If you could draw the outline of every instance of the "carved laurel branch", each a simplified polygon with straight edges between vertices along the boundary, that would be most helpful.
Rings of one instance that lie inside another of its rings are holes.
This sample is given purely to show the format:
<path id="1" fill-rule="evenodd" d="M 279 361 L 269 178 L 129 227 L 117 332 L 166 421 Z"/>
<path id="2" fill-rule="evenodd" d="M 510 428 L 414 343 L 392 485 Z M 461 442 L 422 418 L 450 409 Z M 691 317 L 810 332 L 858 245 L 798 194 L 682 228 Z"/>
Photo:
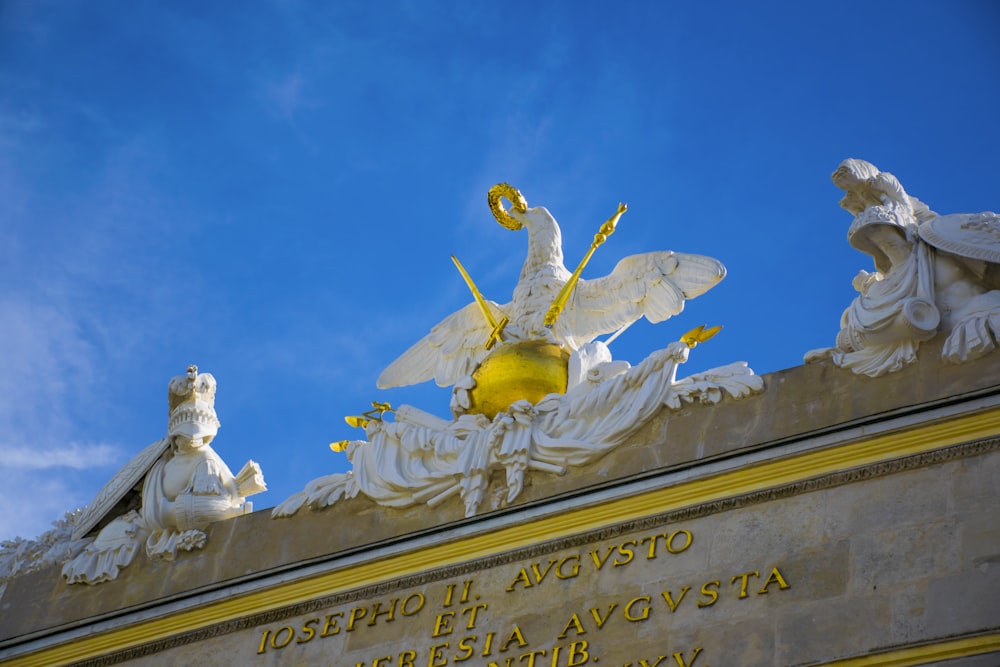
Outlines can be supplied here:
<path id="1" fill-rule="evenodd" d="M 684 402 L 699 402 L 709 404 L 718 404 L 722 399 L 725 392 L 735 399 L 740 399 L 762 391 L 764 387 L 763 377 L 754 374 L 744 362 L 736 362 L 731 364 L 687 377 L 675 383 L 665 402 L 668 407 L 675 410 L 681 408 Z"/>

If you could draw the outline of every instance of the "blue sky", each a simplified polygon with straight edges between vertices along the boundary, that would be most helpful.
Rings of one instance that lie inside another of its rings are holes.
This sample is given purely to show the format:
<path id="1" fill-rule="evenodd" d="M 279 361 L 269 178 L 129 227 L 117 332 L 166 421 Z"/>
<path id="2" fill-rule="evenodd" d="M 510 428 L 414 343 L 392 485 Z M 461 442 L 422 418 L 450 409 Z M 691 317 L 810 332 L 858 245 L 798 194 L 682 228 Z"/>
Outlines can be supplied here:
<path id="1" fill-rule="evenodd" d="M 596 254 L 583 277 L 604 275 L 626 254 L 664 249 L 713 255 L 727 264 L 728 278 L 665 324 L 638 323 L 613 344 L 614 355 L 635 363 L 697 324 L 723 324 L 724 332 L 692 353 L 687 372 L 745 359 L 760 374 L 798 365 L 805 350 L 832 344 L 856 272 L 872 263 L 845 242 L 850 220 L 828 175 L 847 157 L 861 157 L 896 175 L 908 191 L 942 214 L 1000 209 L 1000 6 L 993 2 L 552 2 L 249 2 L 187 3 L 3 0 L 0 4 L 0 346 L 5 360 L 0 379 L 0 538 L 37 536 L 66 511 L 84 504 L 133 454 L 166 433 L 166 383 L 192 362 L 216 376 L 221 429 L 214 446 L 235 471 L 249 457 L 261 463 L 271 491 L 253 498 L 258 509 L 273 506 L 319 475 L 346 469 L 326 443 L 359 435 L 342 421 L 378 399 L 447 415 L 448 391 L 429 386 L 379 392 L 373 383 L 381 370 L 436 323 L 471 300 L 448 255 L 457 254 L 488 299 L 508 301 L 524 256 L 526 237 L 497 226 L 485 205 L 489 186 L 509 180 L 535 205 L 547 206 L 562 225 L 567 264 L 574 266 L 619 200 L 630 205 L 615 234 Z"/>

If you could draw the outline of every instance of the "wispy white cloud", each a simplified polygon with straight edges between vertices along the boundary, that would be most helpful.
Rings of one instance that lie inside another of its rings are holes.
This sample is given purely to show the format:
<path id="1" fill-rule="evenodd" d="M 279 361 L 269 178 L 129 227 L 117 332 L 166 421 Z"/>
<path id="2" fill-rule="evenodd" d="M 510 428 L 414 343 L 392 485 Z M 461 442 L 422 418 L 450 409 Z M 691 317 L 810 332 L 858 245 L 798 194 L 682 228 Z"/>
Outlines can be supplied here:
<path id="1" fill-rule="evenodd" d="M 61 140 L 58 135 L 42 137 L 47 118 L 13 113 L 0 97 L 0 194 L 7 203 L 0 210 L 0 346 L 5 353 L 0 377 L 0 468 L 6 480 L 0 492 L 0 540 L 17 535 L 34 538 L 67 512 L 89 502 L 95 492 L 129 456 L 128 448 L 114 443 L 129 432 L 131 417 L 116 399 L 124 390 L 121 370 L 131 371 L 137 354 L 157 339 L 159 329 L 148 324 L 166 318 L 164 312 L 180 307 L 174 283 L 164 280 L 156 264 L 168 261 L 149 250 L 167 232 L 183 236 L 184 228 L 163 211 L 164 196 L 150 185 L 160 164 L 156 135 L 117 136 L 101 151 L 81 157 L 67 144 L 65 154 L 84 161 L 89 170 L 68 183 L 54 176 L 58 169 L 51 148 Z M 103 137 L 110 120 L 94 111 L 80 116 L 84 125 Z M 198 276 L 189 276 L 186 284 L 197 284 Z"/>
<path id="2" fill-rule="evenodd" d="M 68 468 L 78 470 L 107 467 L 121 460 L 122 455 L 118 447 L 107 444 L 87 445 L 73 442 L 61 448 L 41 449 L 0 443 L 3 454 L 0 460 L 0 470 L 9 469 L 24 471 L 45 470 L 56 468 Z"/>
<path id="3" fill-rule="evenodd" d="M 278 79 L 268 80 L 262 84 L 262 92 L 264 98 L 272 109 L 277 111 L 284 119 L 290 122 L 294 119 L 295 114 L 304 105 L 304 77 L 298 72 L 291 72 Z"/>
<path id="4" fill-rule="evenodd" d="M 51 528 L 53 522 L 64 517 L 65 513 L 82 507 L 91 500 L 90 492 L 82 490 L 89 487 L 90 480 L 85 481 L 79 474 L 69 475 L 42 474 L 34 473 L 6 475 L 4 483 L 0 488 L 0 507 L 5 508 L 0 514 L 0 541 L 18 536 L 33 540 Z"/>
<path id="5" fill-rule="evenodd" d="M 25 440 L 42 437 L 51 430 L 62 431 L 66 426 L 63 412 L 69 384 L 88 380 L 91 375 L 93 352 L 92 347 L 82 336 L 72 314 L 52 304 L 41 303 L 41 298 L 25 290 L 0 295 L 0 320 L 5 324 L 0 329 L 0 349 L 5 350 L 4 372 L 0 373 L 0 394 L 7 398 L 0 402 L 0 426 L 9 438 L 13 433 Z"/>
<path id="6" fill-rule="evenodd" d="M 53 521 L 65 513 L 89 502 L 89 497 L 128 456 L 119 448 L 107 443 L 90 444 L 72 441 L 78 404 L 92 387 L 95 368 L 101 352 L 83 338 L 73 313 L 50 304 L 32 302 L 23 294 L 4 294 L 0 299 L 0 348 L 5 350 L 4 369 L 0 376 L 0 429 L 0 468 L 5 480 L 0 490 L 0 540 L 18 535 L 32 539 L 48 529 Z"/>

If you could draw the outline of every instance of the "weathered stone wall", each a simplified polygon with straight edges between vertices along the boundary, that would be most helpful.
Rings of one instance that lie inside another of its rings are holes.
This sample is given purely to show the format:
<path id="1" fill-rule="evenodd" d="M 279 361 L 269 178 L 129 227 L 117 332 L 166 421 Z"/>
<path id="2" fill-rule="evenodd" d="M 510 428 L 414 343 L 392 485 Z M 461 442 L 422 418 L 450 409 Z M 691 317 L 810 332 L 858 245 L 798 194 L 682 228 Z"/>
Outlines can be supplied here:
<path id="1" fill-rule="evenodd" d="M 866 469 L 788 487 L 779 499 L 745 498 L 732 508 L 716 503 L 608 528 L 469 565 L 428 573 L 417 586 L 396 582 L 342 596 L 319 608 L 281 610 L 259 625 L 151 655 L 135 664 L 193 664 L 382 666 L 479 665 L 656 665 L 801 665 L 900 647 L 913 643 L 958 636 L 1000 625 L 1000 596 L 984 594 L 1000 591 L 998 496 L 1000 485 L 1000 444 L 994 441 L 945 456 L 929 466 L 910 460 L 891 469 Z"/>

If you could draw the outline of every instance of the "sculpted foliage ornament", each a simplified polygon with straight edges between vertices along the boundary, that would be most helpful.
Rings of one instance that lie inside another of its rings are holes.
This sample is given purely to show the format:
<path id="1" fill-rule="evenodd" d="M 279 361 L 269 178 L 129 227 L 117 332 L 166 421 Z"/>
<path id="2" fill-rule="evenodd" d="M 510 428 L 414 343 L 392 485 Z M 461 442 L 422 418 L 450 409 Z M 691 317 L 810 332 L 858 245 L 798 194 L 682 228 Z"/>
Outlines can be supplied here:
<path id="1" fill-rule="evenodd" d="M 738 398 L 763 390 L 763 382 L 742 361 L 677 381 L 676 370 L 694 347 L 719 331 L 700 327 L 634 366 L 612 358 L 608 345 L 633 322 L 644 317 L 655 324 L 683 311 L 685 300 L 704 294 L 725 276 L 723 264 L 709 257 L 663 251 L 635 255 L 621 260 L 609 276 L 587 281 L 580 277 L 594 251 L 610 237 L 627 208 L 624 204 L 604 223 L 573 273 L 564 266 L 560 227 L 544 207 L 529 208 L 521 193 L 505 183 L 492 188 L 487 199 L 497 221 L 508 229 L 528 231 L 528 252 L 511 301 L 502 305 L 484 298 L 458 259 L 452 258 L 473 295 L 473 302 L 441 322 L 384 370 L 376 383 L 381 389 L 435 380 L 439 386 L 452 386 L 451 422 L 410 406 L 401 406 L 388 422 L 389 405 L 376 403 L 373 410 L 347 422 L 364 428 L 367 439 L 333 443 L 334 451 L 345 451 L 354 468 L 350 472 L 318 478 L 272 510 L 274 517 L 288 517 L 303 509 L 319 509 L 344 498 L 363 494 L 386 506 L 434 505 L 459 494 L 469 517 L 478 511 L 494 471 L 503 471 L 506 491 L 499 504 L 511 502 L 521 493 L 526 469 L 557 474 L 599 458 L 621 444 L 663 407 L 677 409 L 686 401 L 718 402 L 726 394 Z M 613 334 L 605 342 L 594 340 L 603 334 Z"/>
<path id="2" fill-rule="evenodd" d="M 7 583 L 14 578 L 46 567 L 63 563 L 81 550 L 90 541 L 85 539 L 75 539 L 73 535 L 80 517 L 84 514 L 84 509 L 66 513 L 64 518 L 53 522 L 53 527 L 35 539 L 31 540 L 20 537 L 0 542 L 0 599 L 3 596 Z"/>
<path id="3" fill-rule="evenodd" d="M 828 358 L 839 367 L 874 377 L 899 370 L 916 360 L 919 345 L 940 333 L 947 333 L 941 352 L 943 359 L 956 364 L 972 361 L 994 350 L 1000 340 L 1000 216 L 991 212 L 939 216 L 919 200 L 907 194 L 897 179 L 867 162 L 849 158 L 832 175 L 833 182 L 847 193 L 839 204 L 855 216 L 847 234 L 850 245 L 874 258 L 875 272 L 860 271 L 852 283 L 859 294 L 843 314 L 835 346 L 806 353 L 806 363 Z"/>
<path id="4" fill-rule="evenodd" d="M 89 507 L 76 522 L 72 538 L 79 541 L 99 527 L 96 537 L 63 566 L 62 573 L 69 583 L 95 584 L 117 578 L 120 570 L 129 565 L 143 545 L 148 558 L 174 560 L 178 552 L 202 548 L 207 540 L 204 530 L 209 523 L 243 514 L 253 509 L 245 497 L 266 490 L 260 466 L 249 460 L 236 477 L 209 444 L 220 427 L 214 408 L 216 381 L 211 374 L 199 374 L 196 366 L 189 366 L 186 375 L 175 377 L 169 384 L 169 412 L 167 437 L 149 445 L 115 475 L 99 492 Z M 141 494 L 130 500 L 129 496 L 141 483 Z"/>

